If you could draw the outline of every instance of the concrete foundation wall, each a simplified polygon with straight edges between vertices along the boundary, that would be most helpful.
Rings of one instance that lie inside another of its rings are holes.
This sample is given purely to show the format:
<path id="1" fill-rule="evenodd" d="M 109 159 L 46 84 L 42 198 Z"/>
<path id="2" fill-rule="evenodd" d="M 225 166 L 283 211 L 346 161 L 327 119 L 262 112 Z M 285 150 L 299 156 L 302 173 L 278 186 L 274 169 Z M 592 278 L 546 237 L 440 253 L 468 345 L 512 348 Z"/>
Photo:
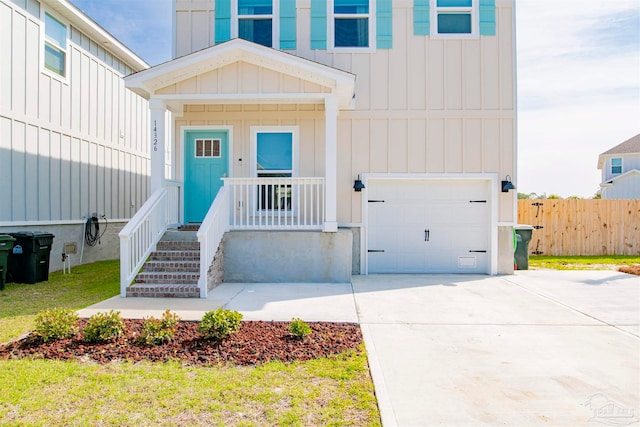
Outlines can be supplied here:
<path id="1" fill-rule="evenodd" d="M 498 274 L 514 274 L 514 256 L 513 233 L 513 227 L 502 227 L 498 227 Z"/>
<path id="2" fill-rule="evenodd" d="M 71 268 L 80 264 L 85 264 L 103 260 L 119 259 L 120 253 L 120 244 L 118 234 L 127 222 L 109 222 L 105 234 L 100 238 L 100 243 L 92 247 L 84 243 L 84 251 L 82 248 L 85 230 L 85 222 L 80 223 L 48 225 L 14 226 L 8 227 L 0 227 L 0 234 L 5 234 L 13 232 L 46 232 L 54 235 L 53 243 L 50 255 L 50 272 L 62 270 L 63 266 L 62 261 L 62 255 L 65 243 L 76 243 L 77 253 L 69 255 L 71 262 Z M 104 231 L 104 221 L 100 220 L 100 231 Z M 82 252 L 82 262 L 80 260 Z"/>
<path id="3" fill-rule="evenodd" d="M 336 233 L 326 233 L 314 231 L 237 231 L 226 233 L 224 240 L 224 282 L 261 282 L 265 283 L 288 282 L 341 283 L 351 282 L 353 239 L 351 230 L 340 230 Z"/>

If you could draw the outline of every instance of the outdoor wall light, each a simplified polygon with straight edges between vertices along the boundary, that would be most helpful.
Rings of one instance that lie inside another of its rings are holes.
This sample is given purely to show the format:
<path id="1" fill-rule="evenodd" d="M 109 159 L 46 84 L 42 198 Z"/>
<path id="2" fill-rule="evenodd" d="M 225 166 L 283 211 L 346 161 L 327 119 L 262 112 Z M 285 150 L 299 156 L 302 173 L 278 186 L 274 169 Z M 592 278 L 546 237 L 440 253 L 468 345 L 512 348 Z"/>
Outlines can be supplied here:
<path id="1" fill-rule="evenodd" d="M 360 178 L 359 173 L 358 176 L 354 183 L 354 184 L 353 188 L 355 192 L 361 192 L 361 190 L 365 188 L 365 187 Z"/>
<path id="2" fill-rule="evenodd" d="M 517 188 L 514 185 L 511 181 L 511 179 L 510 175 L 506 175 L 505 180 L 501 181 L 501 191 L 504 192 L 508 192 L 509 190 L 513 190 Z"/>

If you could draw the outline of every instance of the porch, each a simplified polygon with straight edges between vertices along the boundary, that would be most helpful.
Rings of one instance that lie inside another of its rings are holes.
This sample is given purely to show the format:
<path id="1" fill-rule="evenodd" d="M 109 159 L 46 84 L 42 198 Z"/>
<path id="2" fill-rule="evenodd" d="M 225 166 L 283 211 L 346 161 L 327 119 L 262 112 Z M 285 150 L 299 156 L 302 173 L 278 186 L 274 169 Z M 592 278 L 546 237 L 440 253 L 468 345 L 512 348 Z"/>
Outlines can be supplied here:
<path id="1" fill-rule="evenodd" d="M 351 258 L 352 238 L 350 233 L 326 232 L 326 202 L 325 179 L 321 177 L 273 178 L 222 178 L 223 185 L 202 222 L 189 240 L 182 237 L 179 243 L 166 238 L 168 231 L 182 226 L 182 182 L 165 180 L 164 186 L 155 192 L 121 232 L 121 296 L 178 296 L 193 297 L 195 293 L 204 299 L 216 283 L 212 283 L 212 266 L 223 254 L 222 244 L 226 234 L 224 258 L 227 266 L 223 272 L 225 281 L 268 282 L 291 281 L 322 282 L 347 282 L 351 274 Z M 170 273 L 157 269 L 158 259 L 171 261 Z M 167 258 L 172 248 L 177 258 Z M 163 288 L 154 295 L 152 287 Z M 134 292 L 131 285 L 139 286 Z"/>

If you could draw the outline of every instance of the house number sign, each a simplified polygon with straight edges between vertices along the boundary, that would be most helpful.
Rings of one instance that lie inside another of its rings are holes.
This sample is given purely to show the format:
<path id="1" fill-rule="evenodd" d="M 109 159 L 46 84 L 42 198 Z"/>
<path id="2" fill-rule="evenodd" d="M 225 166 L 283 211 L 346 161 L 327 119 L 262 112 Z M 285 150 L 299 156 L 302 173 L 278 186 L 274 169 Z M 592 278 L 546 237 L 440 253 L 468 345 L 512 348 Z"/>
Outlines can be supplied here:
<path id="1" fill-rule="evenodd" d="M 153 133 L 153 148 L 154 152 L 157 152 L 158 150 L 158 141 L 157 124 L 157 120 L 154 120 Z"/>

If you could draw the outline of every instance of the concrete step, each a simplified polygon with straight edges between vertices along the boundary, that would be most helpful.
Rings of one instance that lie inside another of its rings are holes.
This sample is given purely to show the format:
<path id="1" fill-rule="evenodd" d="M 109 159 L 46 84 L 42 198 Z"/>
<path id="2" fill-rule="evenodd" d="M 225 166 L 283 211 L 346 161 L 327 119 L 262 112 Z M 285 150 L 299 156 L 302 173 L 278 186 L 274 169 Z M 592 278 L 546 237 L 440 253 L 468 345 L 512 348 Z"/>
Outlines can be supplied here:
<path id="1" fill-rule="evenodd" d="M 136 276 L 135 283 L 142 283 L 165 284 L 186 285 L 197 285 L 199 277 L 199 273 L 169 272 L 141 272 Z"/>
<path id="2" fill-rule="evenodd" d="M 144 272 L 186 272 L 199 273 L 200 265 L 200 261 L 193 261 L 177 260 L 173 261 L 166 260 L 160 261 L 152 260 L 154 261 L 149 261 L 144 264 L 143 269 Z"/>
<path id="3" fill-rule="evenodd" d="M 176 285 L 170 285 L 158 283 L 146 283 L 142 284 L 136 284 L 132 285 L 127 288 L 127 297 L 142 297 L 175 298 L 200 298 L 200 292 L 197 286 L 193 285 L 178 284 Z"/>
<path id="4" fill-rule="evenodd" d="M 192 250 L 161 250 L 152 252 L 150 256 L 151 260 L 158 261 L 198 261 L 199 263 L 200 255 L 199 249 L 196 251 Z"/>

